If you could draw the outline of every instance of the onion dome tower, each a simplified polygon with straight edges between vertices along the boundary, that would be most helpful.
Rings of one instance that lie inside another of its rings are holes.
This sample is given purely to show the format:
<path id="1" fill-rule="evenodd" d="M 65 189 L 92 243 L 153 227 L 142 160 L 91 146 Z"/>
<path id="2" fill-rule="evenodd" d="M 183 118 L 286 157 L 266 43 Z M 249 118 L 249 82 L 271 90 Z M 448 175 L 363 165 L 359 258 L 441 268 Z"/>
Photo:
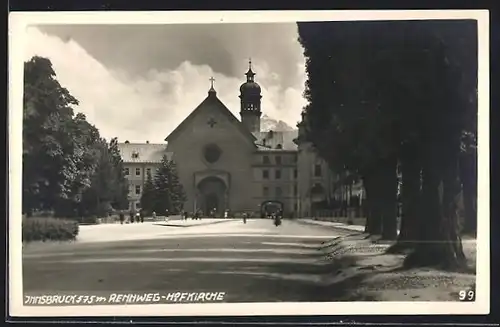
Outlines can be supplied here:
<path id="1" fill-rule="evenodd" d="M 251 133 L 260 132 L 261 105 L 261 89 L 259 85 L 254 81 L 254 76 L 256 75 L 252 70 L 252 63 L 249 59 L 249 69 L 246 74 L 245 74 L 247 78 L 246 82 L 241 85 L 240 89 L 241 109 L 240 114 L 242 122 Z"/>

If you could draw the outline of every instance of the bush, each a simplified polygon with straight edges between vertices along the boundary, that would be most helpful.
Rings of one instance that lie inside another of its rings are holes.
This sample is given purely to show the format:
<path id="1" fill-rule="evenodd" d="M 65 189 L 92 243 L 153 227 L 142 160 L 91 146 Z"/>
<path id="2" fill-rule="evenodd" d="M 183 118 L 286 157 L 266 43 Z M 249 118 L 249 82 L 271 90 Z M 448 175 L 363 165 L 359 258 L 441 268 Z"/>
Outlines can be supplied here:
<path id="1" fill-rule="evenodd" d="M 43 241 L 66 241 L 75 240 L 79 230 L 78 221 L 46 217 L 32 217 L 30 218 L 23 218 L 22 225 L 22 242 Z"/>

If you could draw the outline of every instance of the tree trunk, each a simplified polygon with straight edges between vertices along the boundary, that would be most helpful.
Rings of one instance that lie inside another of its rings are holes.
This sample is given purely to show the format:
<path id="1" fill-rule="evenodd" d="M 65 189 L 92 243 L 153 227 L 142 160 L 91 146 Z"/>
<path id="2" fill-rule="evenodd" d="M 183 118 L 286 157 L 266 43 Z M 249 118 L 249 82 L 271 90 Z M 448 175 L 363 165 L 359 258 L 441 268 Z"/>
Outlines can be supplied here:
<path id="1" fill-rule="evenodd" d="M 370 233 L 371 227 L 372 208 L 370 199 L 371 195 L 371 187 L 369 179 L 365 177 L 363 177 L 363 186 L 365 190 L 365 194 L 366 198 L 364 202 L 364 206 L 365 224 L 365 228 L 364 232 L 366 233 Z"/>
<path id="2" fill-rule="evenodd" d="M 463 233 L 475 235 L 477 228 L 477 167 L 476 162 L 477 158 L 475 153 L 473 154 L 466 154 L 461 157 L 460 168 L 460 174 L 463 187 L 463 197 L 464 213 L 465 215 L 464 220 Z"/>
<path id="3" fill-rule="evenodd" d="M 370 201 L 371 205 L 371 211 L 370 226 L 369 233 L 373 235 L 382 235 L 382 223 L 381 192 L 383 188 L 381 184 L 381 179 L 377 172 L 374 175 L 370 177 L 371 181 Z"/>
<path id="4" fill-rule="evenodd" d="M 390 158 L 384 162 L 381 168 L 381 203 L 380 201 L 382 217 L 382 239 L 387 240 L 394 240 L 398 237 L 397 228 L 397 189 L 398 185 L 397 172 L 397 162 L 396 158 Z"/>
<path id="5" fill-rule="evenodd" d="M 423 178 L 422 203 L 424 210 L 418 230 L 418 241 L 413 252 L 405 259 L 405 266 L 409 267 L 418 266 L 438 266 L 448 269 L 465 268 L 466 262 L 458 229 L 457 205 L 459 192 L 458 173 L 458 146 L 455 148 L 451 146 L 440 155 L 435 153 L 429 157 L 423 168 Z"/>
<path id="6" fill-rule="evenodd" d="M 390 248 L 388 252 L 395 253 L 401 253 L 414 247 L 417 237 L 419 218 L 421 178 L 421 168 L 418 159 L 418 155 L 414 147 L 405 147 L 402 152 L 401 159 L 401 173 L 402 177 L 401 194 L 402 205 L 400 233 L 396 244 Z"/>

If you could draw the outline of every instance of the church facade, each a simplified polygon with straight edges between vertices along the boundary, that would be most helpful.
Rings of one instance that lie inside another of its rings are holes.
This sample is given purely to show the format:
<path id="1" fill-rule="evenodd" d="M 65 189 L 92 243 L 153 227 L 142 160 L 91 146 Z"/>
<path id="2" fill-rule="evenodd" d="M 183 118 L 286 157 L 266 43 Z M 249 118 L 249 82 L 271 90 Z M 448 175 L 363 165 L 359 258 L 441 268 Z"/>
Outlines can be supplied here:
<path id="1" fill-rule="evenodd" d="M 164 154 L 176 162 L 180 181 L 188 197 L 183 210 L 190 212 L 197 210 L 205 212 L 215 208 L 218 216 L 222 216 L 226 209 L 236 213 L 251 212 L 258 215 L 263 205 L 270 202 L 282 204 L 285 217 L 299 217 L 310 216 L 315 203 L 327 201 L 335 178 L 324 161 L 318 157 L 309 143 L 302 141 L 300 124 L 298 130 L 288 131 L 261 131 L 261 88 L 255 80 L 255 75 L 250 64 L 245 81 L 240 88 L 240 120 L 236 118 L 218 97 L 213 85 L 213 80 L 207 96 L 170 135 L 165 138 L 166 143 L 159 144 L 123 142 L 119 144 L 129 185 L 129 201 L 131 210 L 140 210 L 140 199 L 148 170 L 153 175 Z"/>

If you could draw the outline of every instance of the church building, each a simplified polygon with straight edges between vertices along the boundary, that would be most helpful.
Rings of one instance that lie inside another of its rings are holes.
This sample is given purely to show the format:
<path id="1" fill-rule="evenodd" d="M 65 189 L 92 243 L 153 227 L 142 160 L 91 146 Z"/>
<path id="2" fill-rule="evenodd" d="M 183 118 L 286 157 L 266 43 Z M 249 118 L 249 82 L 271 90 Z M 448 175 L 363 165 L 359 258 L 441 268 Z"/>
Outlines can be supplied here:
<path id="1" fill-rule="evenodd" d="M 298 130 L 288 131 L 261 130 L 262 100 L 261 88 L 257 82 L 250 62 L 245 81 L 240 88 L 240 120 L 234 115 L 217 96 L 213 81 L 205 99 L 190 113 L 186 119 L 165 138 L 166 143 L 157 144 L 124 142 L 119 145 L 130 187 L 129 199 L 131 210 L 140 210 L 140 199 L 148 170 L 153 175 L 164 154 L 177 163 L 179 177 L 188 198 L 183 210 L 190 212 L 201 210 L 205 213 L 215 207 L 218 216 L 222 216 L 226 209 L 234 213 L 251 212 L 256 216 L 260 215 L 262 207 L 271 202 L 282 205 L 285 217 L 300 217 L 309 216 L 316 203 L 327 201 L 331 197 L 330 190 L 335 178 L 324 161 L 315 154 L 313 147 L 299 136 L 302 132 L 300 122 Z"/>

